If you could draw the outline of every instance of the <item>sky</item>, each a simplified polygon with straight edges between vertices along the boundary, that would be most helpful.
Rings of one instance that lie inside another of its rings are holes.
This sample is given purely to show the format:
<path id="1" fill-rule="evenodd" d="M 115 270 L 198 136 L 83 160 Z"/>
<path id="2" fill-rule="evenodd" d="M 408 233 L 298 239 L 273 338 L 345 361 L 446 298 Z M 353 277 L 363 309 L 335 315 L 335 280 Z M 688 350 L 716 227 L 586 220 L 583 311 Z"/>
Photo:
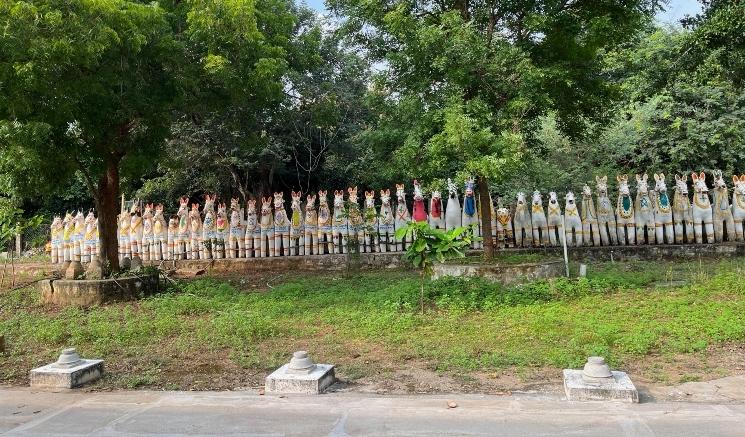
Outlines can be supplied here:
<path id="1" fill-rule="evenodd" d="M 657 14 L 658 21 L 665 23 L 675 23 L 686 15 L 689 14 L 694 14 L 700 11 L 700 5 L 697 0 L 669 0 L 665 11 L 663 11 Z M 324 11 L 324 0 L 304 0 L 311 7 L 319 11 Z"/>

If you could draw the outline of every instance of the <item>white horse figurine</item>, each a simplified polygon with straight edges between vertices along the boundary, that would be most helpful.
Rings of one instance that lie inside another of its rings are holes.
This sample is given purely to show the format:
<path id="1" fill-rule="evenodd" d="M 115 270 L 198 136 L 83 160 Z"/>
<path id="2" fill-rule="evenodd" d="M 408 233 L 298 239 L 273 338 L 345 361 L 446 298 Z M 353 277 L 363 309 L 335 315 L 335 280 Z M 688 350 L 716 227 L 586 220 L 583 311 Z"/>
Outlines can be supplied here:
<path id="1" fill-rule="evenodd" d="M 565 196 L 565 200 L 564 221 L 566 242 L 568 246 L 582 246 L 584 239 L 589 237 L 584 236 L 583 225 L 577 205 L 575 196 L 572 191 L 568 191 Z"/>
<path id="2" fill-rule="evenodd" d="M 477 249 L 482 247 L 482 242 L 477 238 L 481 237 L 480 220 L 475 195 L 475 181 L 473 178 L 469 178 L 465 183 L 465 192 L 462 213 L 462 226 L 466 227 L 473 225 L 473 236 L 476 237 L 472 243 L 471 247 Z"/>
<path id="3" fill-rule="evenodd" d="M 179 198 L 180 206 L 177 212 L 178 222 L 178 230 L 173 240 L 173 260 L 184 259 L 192 259 L 191 242 L 191 234 L 189 214 L 189 199 L 186 197 Z"/>
<path id="4" fill-rule="evenodd" d="M 348 214 L 345 207 L 344 200 L 344 190 L 334 190 L 334 196 L 332 224 L 332 236 L 334 253 L 339 254 L 347 252 L 348 221 Z"/>
<path id="5" fill-rule="evenodd" d="M 601 246 L 601 240 L 598 220 L 598 216 L 592 196 L 591 188 L 587 183 L 583 187 L 581 210 L 581 216 L 583 228 L 583 239 L 588 245 Z"/>
<path id="6" fill-rule="evenodd" d="M 63 240 L 64 226 L 62 219 L 59 215 L 54 215 L 50 229 L 51 233 L 51 262 L 55 264 L 62 263 L 64 255 Z"/>
<path id="7" fill-rule="evenodd" d="M 295 255 L 302 256 L 306 254 L 305 235 L 302 204 L 302 195 L 301 191 L 291 191 L 291 204 L 290 237 L 289 255 Z M 308 255 L 311 252 L 310 247 L 307 247 Z"/>
<path id="8" fill-rule="evenodd" d="M 63 247 L 62 262 L 68 262 L 72 261 L 73 255 L 73 242 L 74 222 L 74 218 L 70 212 L 66 212 L 65 216 L 63 220 Z"/>
<path id="9" fill-rule="evenodd" d="M 424 196 L 421 187 L 417 180 L 414 180 L 414 201 L 412 213 L 412 217 L 413 221 L 418 222 L 428 222 L 428 218 L 426 210 L 425 211 Z"/>
<path id="10" fill-rule="evenodd" d="M 228 238 L 226 249 L 226 258 L 243 258 L 246 256 L 245 251 L 245 241 L 246 233 L 243 212 L 240 206 L 240 200 L 237 198 L 231 198 L 230 209 L 230 214 Z"/>
<path id="11" fill-rule="evenodd" d="M 285 201 L 282 192 L 276 192 L 274 195 L 274 206 L 275 210 L 274 217 L 274 250 L 276 256 L 286 256 L 290 255 L 289 247 L 290 237 L 290 222 L 284 205 Z"/>
<path id="12" fill-rule="evenodd" d="M 445 229 L 445 218 L 442 199 L 440 191 L 435 190 L 432 193 L 429 206 L 429 223 L 430 227 L 437 229 Z"/>
<path id="13" fill-rule="evenodd" d="M 275 229 L 273 217 L 272 202 L 272 197 L 268 197 L 264 198 L 262 195 L 262 204 L 260 214 L 260 219 L 259 223 L 260 229 L 260 236 L 258 244 L 254 243 L 254 251 L 257 251 L 261 257 L 275 257 Z"/>
<path id="14" fill-rule="evenodd" d="M 364 249 L 364 221 L 358 202 L 358 192 L 357 187 L 349 187 L 348 190 L 348 238 L 351 240 L 357 239 L 358 251 L 363 253 Z"/>
<path id="15" fill-rule="evenodd" d="M 498 207 L 496 211 L 496 224 L 495 226 L 496 230 L 497 242 L 500 247 L 513 247 L 514 245 L 513 241 L 514 237 L 513 226 L 509 209 L 505 207 Z"/>
<path id="16" fill-rule="evenodd" d="M 155 206 L 155 213 L 153 219 L 153 244 L 151 247 L 151 259 L 156 260 L 163 260 L 168 259 L 168 231 L 166 222 L 164 216 L 164 204 L 159 204 Z M 175 220 L 174 223 L 178 223 Z"/>
<path id="17" fill-rule="evenodd" d="M 600 177 L 596 175 L 596 184 L 598 208 L 597 214 L 601 240 L 602 245 L 614 245 L 618 244 L 618 240 L 616 218 L 614 214 L 613 208 L 608 195 L 607 176 Z"/>
<path id="18" fill-rule="evenodd" d="M 174 215 L 169 218 L 167 232 L 167 251 L 163 259 L 172 260 L 176 260 L 176 241 L 178 240 L 179 232 L 179 217 Z"/>
<path id="19" fill-rule="evenodd" d="M 257 258 L 261 256 L 262 237 L 261 232 L 262 228 L 259 222 L 256 206 L 256 199 L 249 199 L 247 205 L 247 209 L 246 226 L 244 244 L 247 258 Z"/>
<path id="20" fill-rule="evenodd" d="M 191 205 L 191 210 L 189 214 L 190 245 L 191 251 L 191 260 L 201 259 L 205 259 L 205 253 L 203 243 L 203 228 L 202 218 L 199 209 L 200 203 L 195 203 Z"/>
<path id="21" fill-rule="evenodd" d="M 217 208 L 216 223 L 215 231 L 216 235 L 215 241 L 212 247 L 213 258 L 221 259 L 227 257 L 226 251 L 229 241 L 229 221 L 227 213 L 227 205 L 224 203 L 219 203 Z"/>
<path id="22" fill-rule="evenodd" d="M 533 246 L 548 246 L 550 242 L 548 230 L 548 223 L 542 203 L 542 196 L 538 190 L 535 190 L 532 195 L 531 212 L 531 217 L 533 237 Z"/>
<path id="23" fill-rule="evenodd" d="M 722 174 L 721 169 L 713 172 L 714 181 L 712 211 L 714 224 L 715 242 L 723 242 L 725 239 L 729 241 L 736 241 L 736 236 L 734 219 L 727 186 Z M 726 227 L 726 235 L 725 232 L 725 225 Z"/>
<path id="24" fill-rule="evenodd" d="M 447 208 L 445 214 L 445 229 L 449 231 L 461 226 L 462 222 L 462 215 L 460 202 L 458 198 L 457 188 L 455 184 L 454 184 L 449 177 L 447 181 L 448 189 L 448 197 Z"/>
<path id="25" fill-rule="evenodd" d="M 654 173 L 655 185 L 653 193 L 654 197 L 653 201 L 654 207 L 656 242 L 658 244 L 674 244 L 673 217 L 672 206 L 667 191 L 664 172 L 659 174 Z"/>
<path id="26" fill-rule="evenodd" d="M 692 209 L 690 200 L 688 196 L 687 175 L 680 176 L 676 174 L 675 177 L 676 181 L 675 192 L 673 202 L 673 212 L 675 239 L 676 244 L 691 243 L 694 241 L 694 237 Z"/>
<path id="27" fill-rule="evenodd" d="M 84 250 L 85 219 L 83 213 L 80 209 L 74 217 L 74 222 L 72 238 L 73 248 L 73 260 L 76 261 L 82 262 L 82 257 Z"/>
<path id="28" fill-rule="evenodd" d="M 144 206 L 144 210 L 142 214 L 142 244 L 140 254 L 143 261 L 147 261 L 151 259 L 151 250 L 154 241 L 153 228 L 153 204 L 146 204 Z"/>
<path id="29" fill-rule="evenodd" d="M 392 211 L 390 189 L 380 190 L 381 207 L 378 218 L 378 223 L 379 247 L 381 252 L 395 251 L 395 219 Z"/>
<path id="30" fill-rule="evenodd" d="M 375 251 L 380 252 L 380 249 L 378 233 L 378 213 L 375 206 L 375 191 L 365 191 L 364 205 L 363 210 L 363 217 L 365 225 L 364 230 L 364 251 L 370 253 Z"/>
<path id="31" fill-rule="evenodd" d="M 562 222 L 562 213 L 556 192 L 552 191 L 549 193 L 548 210 L 548 214 L 547 218 L 550 246 L 563 245 L 565 231 Z M 556 237 L 558 232 L 558 238 Z"/>
<path id="32" fill-rule="evenodd" d="M 333 233 L 333 220 L 328 202 L 326 190 L 319 190 L 318 195 L 319 202 L 318 217 L 318 237 L 319 251 L 315 252 L 318 254 L 322 254 L 326 253 L 330 254 L 334 252 Z"/>
<path id="33" fill-rule="evenodd" d="M 395 228 L 398 229 L 404 228 L 412 220 L 406 203 L 406 195 L 403 184 L 396 184 L 396 191 L 397 201 L 395 213 Z M 412 238 L 408 233 L 406 236 L 396 240 L 396 251 L 402 251 L 407 248 L 410 243 L 411 245 Z"/>
<path id="34" fill-rule="evenodd" d="M 203 209 L 203 217 L 201 239 L 201 259 L 211 259 L 216 258 L 218 236 L 216 223 L 217 219 L 214 206 L 215 205 L 216 195 L 204 194 L 205 201 Z"/>
<path id="35" fill-rule="evenodd" d="M 516 196 L 516 204 L 513 219 L 515 241 L 517 247 L 530 247 L 533 243 L 533 230 L 531 218 L 527 205 L 525 193 L 519 191 Z"/>
<path id="36" fill-rule="evenodd" d="M 119 255 L 120 264 L 125 258 L 131 258 L 131 250 L 129 236 L 129 229 L 131 220 L 131 216 L 126 210 L 122 210 L 119 215 L 118 220 Z"/>
<path id="37" fill-rule="evenodd" d="M 648 183 L 648 176 L 646 173 L 642 175 L 636 174 L 637 190 L 637 194 L 635 204 L 636 240 L 638 244 L 656 244 L 656 220 L 654 212 L 654 203 L 651 198 Z"/>
<path id="38" fill-rule="evenodd" d="M 732 199 L 732 211 L 734 222 L 734 227 L 736 235 L 736 240 L 740 242 L 744 241 L 744 234 L 743 223 L 745 220 L 745 175 L 741 175 L 738 179 L 738 175 L 733 175 L 733 183 L 734 185 Z"/>
<path id="39" fill-rule="evenodd" d="M 85 219 L 85 230 L 83 240 L 83 249 L 82 262 L 91 262 L 95 257 L 99 255 L 99 240 L 98 221 L 93 212 L 90 210 Z"/>
<path id="40" fill-rule="evenodd" d="M 711 202 L 708 193 L 708 188 L 705 182 L 705 173 L 701 171 L 698 176 L 694 171 L 691 175 L 694 189 L 692 211 L 692 215 L 694 226 L 694 234 L 696 239 L 696 243 L 703 244 L 703 236 L 705 231 L 707 243 L 714 243 L 714 232 L 712 208 Z"/>
<path id="41" fill-rule="evenodd" d="M 132 258 L 137 257 L 142 257 L 143 243 L 143 220 L 141 215 L 140 200 L 135 200 L 130 211 L 131 215 L 129 230 L 129 237 L 131 253 Z"/>
<path id="42" fill-rule="evenodd" d="M 636 229 L 634 203 L 631 197 L 628 182 L 628 175 L 617 175 L 617 180 L 619 184 L 616 213 L 617 221 L 617 232 L 620 245 L 636 245 Z"/>
<path id="43" fill-rule="evenodd" d="M 318 254 L 320 253 L 318 229 L 318 214 L 315 206 L 316 202 L 316 195 L 307 195 L 306 197 L 304 227 L 304 242 L 306 255 Z"/>

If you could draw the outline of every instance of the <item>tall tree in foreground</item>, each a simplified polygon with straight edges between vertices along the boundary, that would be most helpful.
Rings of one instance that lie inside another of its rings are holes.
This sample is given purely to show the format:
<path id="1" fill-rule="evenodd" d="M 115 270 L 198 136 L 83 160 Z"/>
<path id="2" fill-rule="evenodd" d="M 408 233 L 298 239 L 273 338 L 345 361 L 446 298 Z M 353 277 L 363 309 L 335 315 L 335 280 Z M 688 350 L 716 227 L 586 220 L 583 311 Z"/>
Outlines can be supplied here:
<path id="1" fill-rule="evenodd" d="M 404 0 L 330 0 L 327 5 L 343 19 L 346 34 L 364 49 L 373 62 L 379 63 L 383 68 L 373 88 L 372 102 L 382 113 L 378 123 L 366 135 L 379 146 L 379 153 L 394 153 L 399 165 L 412 169 L 421 177 L 446 177 L 457 171 L 476 175 L 481 199 L 482 235 L 490 235 L 491 212 L 488 206 L 489 182 L 497 182 L 510 175 L 520 161 L 538 116 L 549 110 L 555 111 L 559 127 L 571 135 L 580 135 L 586 120 L 603 119 L 602 106 L 614 93 L 601 74 L 600 52 L 625 40 L 651 18 L 658 6 L 658 0 L 636 0 L 621 2 L 607 0 L 589 1 L 544 0 L 534 1 Z M 493 241 L 485 238 L 485 254 L 493 256 Z"/>

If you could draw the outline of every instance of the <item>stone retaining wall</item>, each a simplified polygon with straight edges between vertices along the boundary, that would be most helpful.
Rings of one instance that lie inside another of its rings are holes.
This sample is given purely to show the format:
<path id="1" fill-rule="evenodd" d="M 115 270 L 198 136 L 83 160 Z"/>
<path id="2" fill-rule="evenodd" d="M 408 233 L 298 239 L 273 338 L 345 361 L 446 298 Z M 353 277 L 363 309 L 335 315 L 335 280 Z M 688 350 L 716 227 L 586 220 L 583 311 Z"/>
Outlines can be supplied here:
<path id="1" fill-rule="evenodd" d="M 432 278 L 436 279 L 447 276 L 458 277 L 480 277 L 507 285 L 518 283 L 530 282 L 535 280 L 560 277 L 565 274 L 565 268 L 563 260 L 535 263 L 509 264 L 436 264 L 433 267 L 433 274 Z"/>
<path id="2" fill-rule="evenodd" d="M 64 306 L 89 306 L 121 301 L 133 300 L 143 296 L 157 292 L 159 288 L 159 279 L 157 274 L 151 274 L 138 277 L 124 277 L 112 279 L 92 280 L 72 280 L 60 279 L 52 280 L 48 279 L 40 281 L 41 299 L 43 303 Z"/>

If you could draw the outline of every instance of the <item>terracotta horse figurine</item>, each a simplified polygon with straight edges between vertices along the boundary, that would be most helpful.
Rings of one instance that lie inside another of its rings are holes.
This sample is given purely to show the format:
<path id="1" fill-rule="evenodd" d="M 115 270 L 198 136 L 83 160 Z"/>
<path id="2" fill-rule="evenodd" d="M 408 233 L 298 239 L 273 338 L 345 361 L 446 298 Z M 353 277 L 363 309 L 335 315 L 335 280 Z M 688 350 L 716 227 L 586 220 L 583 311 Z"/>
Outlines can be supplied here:
<path id="1" fill-rule="evenodd" d="M 129 230 L 129 235 L 132 258 L 138 257 L 142 257 L 143 245 L 143 224 L 142 213 L 140 205 L 140 199 L 134 201 L 130 211 L 131 215 Z"/>
<path id="2" fill-rule="evenodd" d="M 179 198 L 180 206 L 177 212 L 178 222 L 178 230 L 173 241 L 173 260 L 184 259 L 191 259 L 192 255 L 191 246 L 191 233 L 189 215 L 189 200 L 186 196 Z"/>
<path id="3" fill-rule="evenodd" d="M 319 251 L 315 252 L 318 254 L 322 254 L 326 253 L 330 254 L 334 252 L 333 233 L 333 220 L 328 202 L 326 190 L 319 190 L 318 195 L 319 202 L 318 217 L 318 237 Z"/>
<path id="4" fill-rule="evenodd" d="M 473 178 L 469 178 L 465 183 L 465 192 L 462 213 L 462 226 L 466 227 L 473 225 L 473 232 L 474 240 L 471 246 L 473 248 L 481 248 L 482 244 L 477 237 L 481 237 L 480 220 L 475 195 L 475 181 Z"/>
<path id="5" fill-rule="evenodd" d="M 628 182 L 628 175 L 624 174 L 622 175 L 617 175 L 617 180 L 619 184 L 616 209 L 617 225 L 617 232 L 620 245 L 636 245 L 636 229 L 634 203 L 630 193 Z"/>
<path id="6" fill-rule="evenodd" d="M 364 233 L 364 251 L 370 253 L 377 251 L 380 252 L 378 232 L 378 213 L 375 204 L 375 191 L 365 191 L 364 206 L 363 205 Z"/>
<path id="7" fill-rule="evenodd" d="M 680 176 L 675 174 L 676 183 L 673 204 L 673 212 L 675 239 L 676 244 L 691 243 L 694 241 L 694 237 L 692 209 L 690 200 L 688 196 L 687 175 Z"/>
<path id="8" fill-rule="evenodd" d="M 51 233 L 51 262 L 55 264 L 62 263 L 64 255 L 63 240 L 64 226 L 62 219 L 59 215 L 54 215 L 50 229 Z"/>
<path id="9" fill-rule="evenodd" d="M 525 194 L 522 192 L 518 192 L 516 196 L 516 204 L 513 218 L 515 242 L 517 247 L 530 247 L 533 243 L 533 228 L 530 213 L 529 213 Z"/>
<path id="10" fill-rule="evenodd" d="M 167 251 L 163 259 L 170 260 L 176 260 L 176 252 L 175 248 L 179 233 L 179 217 L 173 214 L 169 219 L 168 223 L 167 234 Z"/>
<path id="11" fill-rule="evenodd" d="M 395 218 L 392 210 L 390 189 L 380 190 L 380 193 L 381 206 L 378 218 L 378 233 L 380 241 L 379 246 L 381 252 L 395 251 Z"/>
<path id="12" fill-rule="evenodd" d="M 565 196 L 565 200 L 564 221 L 566 242 L 568 246 L 583 246 L 585 238 L 589 238 L 584 234 L 583 225 L 577 205 L 575 196 L 572 191 L 568 191 Z"/>
<path id="13" fill-rule="evenodd" d="M 403 184 L 396 184 L 396 191 L 397 201 L 395 213 L 395 228 L 398 229 L 406 227 L 411 218 L 406 201 L 406 195 Z M 396 239 L 396 251 L 404 251 L 412 241 L 412 237 L 407 234 L 406 236 L 400 239 Z"/>
<path id="14" fill-rule="evenodd" d="M 597 213 L 593 199 L 591 189 L 589 185 L 585 184 L 583 188 L 581 210 L 581 217 L 583 228 L 583 239 L 585 243 L 597 246 L 601 246 L 601 240 Z"/>
<path id="15" fill-rule="evenodd" d="M 552 191 L 549 192 L 548 211 L 548 216 L 547 216 L 549 240 L 551 246 L 563 245 L 563 240 L 565 233 L 564 227 L 562 224 L 562 213 L 556 192 Z M 558 232 L 558 238 L 556 237 Z"/>
<path id="16" fill-rule="evenodd" d="M 711 202 L 708 193 L 708 188 L 705 182 L 705 172 L 700 172 L 697 176 L 694 171 L 691 175 L 694 189 L 692 213 L 696 243 L 703 244 L 703 237 L 705 232 L 707 243 L 714 243 L 714 230 L 712 208 Z"/>
<path id="17" fill-rule="evenodd" d="M 168 231 L 166 222 L 164 216 L 164 204 L 159 204 L 155 206 L 155 213 L 153 219 L 153 245 L 151 248 L 151 259 L 156 260 L 163 260 L 168 259 Z M 178 224 L 175 220 L 174 224 Z"/>
<path id="18" fill-rule="evenodd" d="M 260 214 L 260 219 L 259 223 L 260 229 L 260 237 L 258 243 L 254 242 L 254 251 L 257 251 L 261 257 L 275 257 L 275 229 L 273 217 L 272 202 L 273 201 L 272 197 L 268 197 L 264 198 L 262 195 L 262 204 Z"/>
<path id="19" fill-rule="evenodd" d="M 462 222 L 462 214 L 460 202 L 458 198 L 457 187 L 449 177 L 447 181 L 448 191 L 448 197 L 447 208 L 445 214 L 445 229 L 451 230 L 461 226 Z"/>
<path id="20" fill-rule="evenodd" d="M 420 185 L 416 179 L 413 183 L 414 187 L 414 202 L 412 214 L 413 221 L 418 222 L 427 222 L 428 218 L 427 213 L 425 209 L 424 198 Z"/>
<path id="21" fill-rule="evenodd" d="M 247 209 L 246 226 L 244 244 L 247 258 L 257 258 L 261 256 L 262 237 L 261 232 L 262 228 L 259 222 L 256 206 L 256 199 L 249 199 L 247 205 Z"/>
<path id="22" fill-rule="evenodd" d="M 144 210 L 142 214 L 142 238 L 141 257 L 143 261 L 147 261 L 151 259 L 151 250 L 154 242 L 153 229 L 153 213 L 154 205 L 146 203 L 144 206 Z"/>
<path id="23" fill-rule="evenodd" d="M 596 183 L 598 212 L 597 216 L 601 240 L 602 245 L 614 245 L 618 244 L 618 239 L 616 219 L 611 202 L 608 195 L 607 176 L 600 177 L 596 175 Z"/>
<path id="24" fill-rule="evenodd" d="M 189 214 L 190 245 L 191 251 L 191 255 L 190 259 L 196 260 L 197 259 L 205 259 L 206 255 L 203 239 L 203 227 L 202 218 L 199 210 L 200 204 L 198 203 L 191 204 L 191 210 Z"/>
<path id="25" fill-rule="evenodd" d="M 243 258 L 246 256 L 245 251 L 245 243 L 246 233 L 243 212 L 240 205 L 240 200 L 237 198 L 231 198 L 228 239 L 226 247 L 226 258 Z"/>
<path id="26" fill-rule="evenodd" d="M 642 175 L 636 174 L 637 190 L 637 194 L 634 206 L 635 206 L 636 238 L 637 244 L 656 244 L 656 219 L 654 213 L 654 203 L 650 194 L 648 183 L 648 176 L 646 173 Z"/>
<path id="27" fill-rule="evenodd" d="M 291 191 L 291 204 L 290 237 L 289 255 L 295 255 L 302 256 L 306 254 L 304 222 L 302 203 L 302 195 L 301 191 Z M 311 248 L 307 246 L 307 253 L 311 254 Z"/>
<path id="28" fill-rule="evenodd" d="M 338 254 L 347 252 L 348 221 L 348 213 L 345 207 L 343 190 L 334 190 L 334 196 L 332 224 L 333 247 L 334 253 Z"/>
<path id="29" fill-rule="evenodd" d="M 531 207 L 531 217 L 533 237 L 533 246 L 548 246 L 550 242 L 548 231 L 548 222 L 543 207 L 542 200 L 542 196 L 537 189 L 533 193 Z"/>
<path id="30" fill-rule="evenodd" d="M 74 217 L 70 212 L 66 212 L 63 221 L 63 248 L 62 261 L 63 263 L 72 261 L 73 255 L 73 243 L 74 221 Z M 129 223 L 128 219 L 126 223 Z"/>
<path id="31" fill-rule="evenodd" d="M 358 192 L 357 187 L 350 187 L 348 190 L 348 238 L 351 240 L 357 239 L 358 251 L 363 253 L 364 249 L 364 221 L 358 202 Z"/>
<path id="32" fill-rule="evenodd" d="M 305 253 L 306 255 L 319 254 L 320 249 L 319 246 L 318 223 L 318 213 L 316 209 L 316 195 L 306 195 L 304 227 L 304 237 Z"/>
<path id="33" fill-rule="evenodd" d="M 129 230 L 131 219 L 130 213 L 123 208 L 119 215 L 118 222 L 119 251 L 119 259 L 120 263 L 126 258 L 131 258 L 131 249 L 129 235 Z"/>
<path id="34" fill-rule="evenodd" d="M 274 218 L 274 244 L 275 256 L 286 256 L 290 255 L 289 245 L 290 241 L 290 222 L 284 204 L 285 202 L 283 192 L 276 192 L 274 195 L 274 205 L 275 209 Z"/>
<path id="35" fill-rule="evenodd" d="M 713 172 L 714 181 L 712 211 L 714 224 L 715 242 L 722 242 L 726 240 L 735 242 L 736 238 L 734 219 L 727 186 L 722 174 L 721 169 Z M 725 232 L 725 225 L 726 227 L 726 235 Z"/>
<path id="36" fill-rule="evenodd" d="M 654 173 L 655 185 L 653 193 L 654 197 L 653 199 L 655 221 L 656 243 L 661 244 L 667 243 L 670 244 L 674 243 L 673 216 L 671 203 L 667 191 L 664 172 L 659 174 Z"/>
<path id="37" fill-rule="evenodd" d="M 219 203 L 217 207 L 216 222 L 216 226 L 215 230 L 216 234 L 215 242 L 212 248 L 213 254 L 213 258 L 221 259 L 227 257 L 226 248 L 228 247 L 229 239 L 229 221 L 227 211 L 227 205 L 224 203 Z"/>
<path id="38" fill-rule="evenodd" d="M 445 229 L 445 217 L 443 209 L 443 204 L 441 195 L 441 191 L 434 190 L 432 193 L 429 206 L 429 223 L 430 227 L 437 229 Z"/>
<path id="39" fill-rule="evenodd" d="M 203 217 L 201 239 L 201 246 L 200 251 L 201 259 L 209 259 L 216 258 L 218 236 L 216 223 L 217 219 L 214 206 L 215 205 L 216 195 L 204 194 L 205 201 L 203 209 Z"/>
<path id="40" fill-rule="evenodd" d="M 512 222 L 509 208 L 499 206 L 496 210 L 496 220 L 497 244 L 501 247 L 514 247 L 514 235 Z"/>
<path id="41" fill-rule="evenodd" d="M 734 186 L 732 198 L 732 211 L 734 222 L 734 227 L 736 236 L 736 240 L 740 242 L 744 241 L 744 235 L 743 222 L 745 222 L 745 175 L 741 175 L 738 179 L 738 175 L 733 175 L 733 182 Z"/>
<path id="42" fill-rule="evenodd" d="M 83 246 L 82 257 L 82 262 L 86 263 L 92 261 L 99 253 L 99 244 L 98 221 L 92 210 L 86 215 L 84 222 L 85 224 L 85 229 L 82 242 Z"/>

